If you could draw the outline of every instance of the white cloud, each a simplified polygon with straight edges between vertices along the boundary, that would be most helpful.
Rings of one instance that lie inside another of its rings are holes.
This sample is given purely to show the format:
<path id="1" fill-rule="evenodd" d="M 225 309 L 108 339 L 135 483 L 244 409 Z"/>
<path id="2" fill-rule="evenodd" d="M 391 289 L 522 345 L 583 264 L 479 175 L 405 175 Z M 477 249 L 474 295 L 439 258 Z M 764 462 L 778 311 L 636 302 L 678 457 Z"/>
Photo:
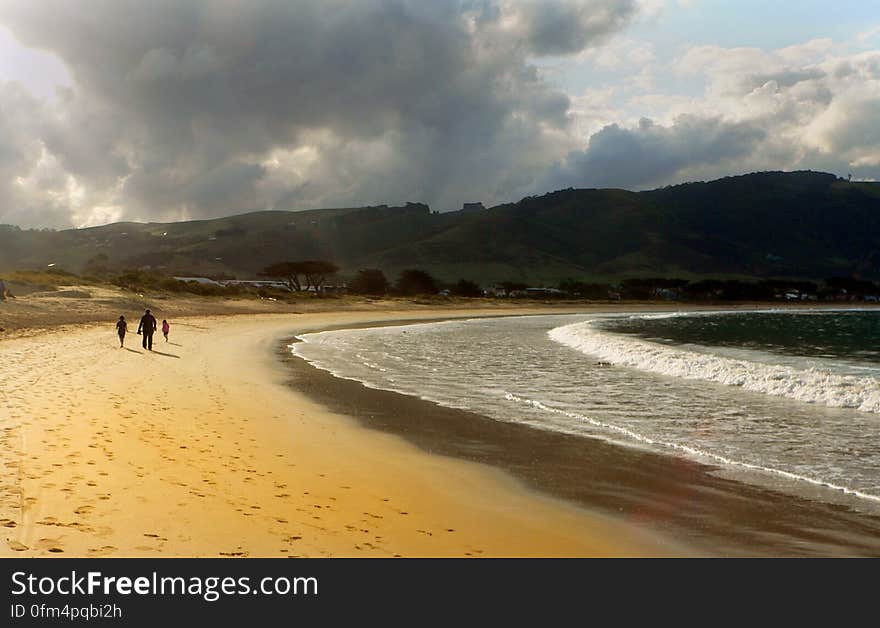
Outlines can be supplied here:
<path id="1" fill-rule="evenodd" d="M 705 86 L 698 95 L 640 89 L 632 75 L 600 89 L 591 89 L 571 102 L 581 129 L 588 129 L 589 140 L 585 149 L 572 151 L 554 167 L 538 187 L 609 185 L 640 188 L 749 171 L 818 168 L 840 173 L 852 172 L 861 179 L 880 176 L 880 51 L 851 52 L 829 40 L 819 39 L 777 50 L 702 45 L 685 48 L 666 69 L 661 61 L 647 64 L 651 77 L 674 75 Z M 585 53 L 583 58 L 595 61 L 616 48 L 614 43 L 605 50 Z M 639 114 L 651 118 L 636 121 Z"/>

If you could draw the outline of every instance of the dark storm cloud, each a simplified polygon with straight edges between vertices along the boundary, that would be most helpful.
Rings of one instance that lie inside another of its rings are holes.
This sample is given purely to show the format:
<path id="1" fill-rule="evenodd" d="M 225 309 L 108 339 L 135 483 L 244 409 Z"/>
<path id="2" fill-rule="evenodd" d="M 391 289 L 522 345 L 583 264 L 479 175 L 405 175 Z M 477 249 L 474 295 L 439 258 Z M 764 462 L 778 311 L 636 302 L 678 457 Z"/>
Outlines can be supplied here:
<path id="1" fill-rule="evenodd" d="M 615 124 L 609 125 L 591 136 L 586 150 L 570 153 L 566 160 L 551 170 L 546 179 L 539 184 L 546 189 L 589 186 L 595 187 L 643 188 L 672 181 L 683 171 L 691 167 L 703 167 L 748 156 L 767 135 L 763 129 L 750 123 L 725 121 L 719 118 L 706 118 L 682 114 L 670 126 L 662 126 L 644 118 L 636 128 L 625 128 Z"/>
<path id="2" fill-rule="evenodd" d="M 0 19 L 24 44 L 52 51 L 66 63 L 75 84 L 50 111 L 32 111 L 34 134 L 57 168 L 70 175 L 68 195 L 79 203 L 66 222 L 90 221 L 89 206 L 114 207 L 123 217 L 207 216 L 283 202 L 289 207 L 423 200 L 446 209 L 467 200 L 494 200 L 511 196 L 557 155 L 568 125 L 569 98 L 541 81 L 528 56 L 579 52 L 620 27 L 635 10 L 632 1 L 612 0 L 531 2 L 424 0 L 266 0 L 259 2 L 142 0 L 10 0 L 0 5 Z M 36 167 L 32 140 L 10 143 L 19 156 L 0 160 L 0 187 L 27 171 L 17 159 Z M 63 195 L 54 195 L 55 211 L 63 210 Z M 25 198 L 19 189 L 20 204 L 49 202 Z"/>
<path id="3" fill-rule="evenodd" d="M 604 40 L 606 36 L 624 26 L 636 14 L 637 6 L 636 0 L 616 0 L 604 2 L 595 2 L 572 0 L 513 0 L 505 4 L 508 27 L 534 53 L 540 55 L 561 55 L 575 53 Z"/>

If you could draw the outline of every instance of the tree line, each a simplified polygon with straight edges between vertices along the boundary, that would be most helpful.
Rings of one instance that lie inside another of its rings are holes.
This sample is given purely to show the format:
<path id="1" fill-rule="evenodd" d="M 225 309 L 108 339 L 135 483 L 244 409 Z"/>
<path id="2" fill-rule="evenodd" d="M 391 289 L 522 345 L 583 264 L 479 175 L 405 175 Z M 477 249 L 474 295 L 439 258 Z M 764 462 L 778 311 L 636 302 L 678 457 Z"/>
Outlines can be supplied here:
<path id="1" fill-rule="evenodd" d="M 685 279 L 656 277 L 625 279 L 616 284 L 587 282 L 569 278 L 551 287 L 532 287 L 523 282 L 501 281 L 485 288 L 473 280 L 461 279 L 454 283 L 444 283 L 423 269 L 404 269 L 393 282 L 378 268 L 359 270 L 347 286 L 347 293 L 376 296 L 393 295 L 410 296 L 443 294 L 472 298 L 487 296 L 549 298 L 571 298 L 591 300 L 625 299 L 630 300 L 744 301 L 799 300 L 852 300 L 871 299 L 880 294 L 880 286 L 870 281 L 851 277 L 833 277 L 825 279 L 822 286 L 812 281 L 770 279 L 760 280 L 716 279 L 710 278 L 693 281 Z M 267 268 L 260 274 L 283 280 L 292 291 L 312 290 L 320 292 L 326 279 L 339 271 L 331 262 L 306 261 L 275 264 Z"/>
<path id="2" fill-rule="evenodd" d="M 372 296 L 391 296 L 444 295 L 471 298 L 488 296 L 506 298 L 545 298 L 591 300 L 761 301 L 786 300 L 851 301 L 880 301 L 880 285 L 870 280 L 847 276 L 827 278 L 820 282 L 792 279 L 758 279 L 752 280 L 707 278 L 694 280 L 663 277 L 628 278 L 614 283 L 591 282 L 573 278 L 566 279 L 553 285 L 533 286 L 521 281 L 498 281 L 486 286 L 470 279 L 462 278 L 455 282 L 443 282 L 424 269 L 406 269 L 391 279 L 379 268 L 367 268 L 359 271 L 340 288 L 339 292 Z M 160 289 L 177 292 L 191 292 L 208 296 L 248 292 L 248 287 L 223 282 L 235 278 L 224 273 L 209 277 L 224 285 L 208 285 L 180 281 L 156 271 L 131 269 L 116 273 L 110 271 L 107 255 L 99 254 L 89 260 L 85 267 L 85 277 L 94 280 L 104 280 L 129 289 Z M 338 282 L 339 267 L 329 260 L 301 260 L 275 263 L 265 267 L 257 275 L 283 283 L 288 292 L 326 294 L 331 282 Z M 49 269 L 56 273 L 64 273 L 59 269 Z"/>
<path id="3" fill-rule="evenodd" d="M 416 269 L 404 270 L 393 284 L 380 269 L 365 269 L 358 272 L 356 276 L 347 286 L 347 291 L 356 294 L 380 296 L 394 293 L 411 296 L 422 294 L 437 294 L 442 290 L 438 281 L 426 271 Z M 328 279 L 336 275 L 339 269 L 333 262 L 317 260 L 277 263 L 266 267 L 258 275 L 283 281 L 291 292 L 313 291 L 320 294 L 326 288 Z M 479 286 L 473 284 L 471 292 L 479 291 Z"/>

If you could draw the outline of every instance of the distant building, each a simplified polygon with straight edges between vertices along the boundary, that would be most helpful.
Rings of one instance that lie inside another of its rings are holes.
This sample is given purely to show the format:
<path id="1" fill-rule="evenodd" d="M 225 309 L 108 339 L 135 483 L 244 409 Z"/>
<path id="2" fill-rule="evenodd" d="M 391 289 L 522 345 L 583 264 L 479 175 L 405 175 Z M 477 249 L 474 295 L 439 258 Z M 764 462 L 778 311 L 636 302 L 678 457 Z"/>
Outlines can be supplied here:
<path id="1" fill-rule="evenodd" d="M 508 297 L 518 297 L 525 296 L 526 294 L 525 290 L 517 289 L 509 289 L 501 285 L 494 284 L 483 290 L 483 295 L 489 297 L 503 298 Z"/>
<path id="2" fill-rule="evenodd" d="M 204 285 L 212 285 L 220 287 L 228 287 L 232 286 L 239 287 L 262 288 L 272 288 L 286 291 L 290 291 L 288 284 L 283 281 L 267 279 L 257 280 L 216 280 L 205 277 L 183 277 L 175 276 L 174 280 L 185 282 L 194 282 Z"/>
<path id="3" fill-rule="evenodd" d="M 802 301 L 811 300 L 817 300 L 817 295 L 796 289 L 788 290 L 784 295 L 785 300 L 798 300 Z"/>
<path id="4" fill-rule="evenodd" d="M 319 291 L 313 286 L 309 287 L 307 291 L 315 292 L 320 292 L 320 294 L 335 295 L 342 295 L 347 293 L 348 289 L 346 284 L 335 285 L 331 285 L 322 285 Z"/>
<path id="5" fill-rule="evenodd" d="M 553 288 L 526 288 L 525 293 L 526 296 L 539 298 L 556 297 L 566 296 L 565 292 L 559 289 Z"/>
<path id="6" fill-rule="evenodd" d="M 175 276 L 174 279 L 178 281 L 187 282 L 194 282 L 205 285 L 212 285 L 221 286 L 222 284 L 215 280 L 209 278 L 203 277 L 179 277 Z"/>
<path id="7" fill-rule="evenodd" d="M 286 282 L 278 280 L 270 280 L 223 280 L 219 283 L 224 286 L 234 286 L 260 288 L 271 288 L 289 291 L 290 289 Z"/>
<path id="8" fill-rule="evenodd" d="M 654 296 L 666 300 L 676 300 L 679 296 L 677 291 L 669 288 L 656 288 L 653 292 Z"/>

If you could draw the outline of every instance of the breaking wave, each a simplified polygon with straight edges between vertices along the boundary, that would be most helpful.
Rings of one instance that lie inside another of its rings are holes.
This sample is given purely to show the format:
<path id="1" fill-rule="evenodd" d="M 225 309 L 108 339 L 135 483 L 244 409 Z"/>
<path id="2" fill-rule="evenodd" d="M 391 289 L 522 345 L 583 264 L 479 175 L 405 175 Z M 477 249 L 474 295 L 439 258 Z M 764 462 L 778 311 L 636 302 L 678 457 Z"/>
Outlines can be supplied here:
<path id="1" fill-rule="evenodd" d="M 615 365 L 681 378 L 713 382 L 771 395 L 791 398 L 799 401 L 835 407 L 854 408 L 865 412 L 880 413 L 880 379 L 839 374 L 813 367 L 805 369 L 732 358 L 667 346 L 606 331 L 596 326 L 597 321 L 588 321 L 555 328 L 547 333 L 552 340 Z"/>
<path id="2" fill-rule="evenodd" d="M 810 484 L 875 502 L 880 502 L 880 496 L 874 495 L 829 481 L 758 464 L 749 463 L 688 445 L 650 437 L 627 428 L 600 421 L 580 414 L 551 407 L 539 401 L 524 398 L 508 393 L 506 396 L 507 400 L 527 405 L 549 413 L 558 414 L 587 423 L 624 436 L 637 443 L 655 446 L 671 450 L 702 461 L 708 461 L 728 466 Z"/>

